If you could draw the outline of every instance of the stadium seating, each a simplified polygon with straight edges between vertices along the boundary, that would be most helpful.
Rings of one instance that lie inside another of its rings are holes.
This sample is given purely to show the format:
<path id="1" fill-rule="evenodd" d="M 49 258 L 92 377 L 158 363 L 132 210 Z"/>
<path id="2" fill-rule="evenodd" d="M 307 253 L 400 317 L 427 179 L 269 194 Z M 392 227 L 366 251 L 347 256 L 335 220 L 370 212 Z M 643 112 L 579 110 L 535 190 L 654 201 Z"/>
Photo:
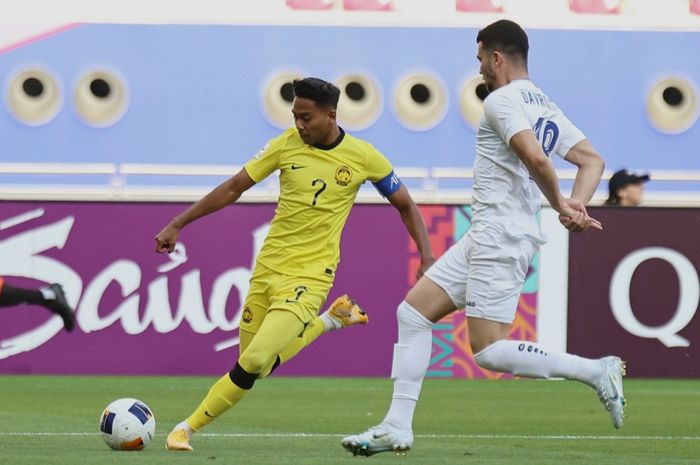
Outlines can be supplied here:
<path id="1" fill-rule="evenodd" d="M 620 13 L 620 8 L 621 0 L 570 0 L 570 10 L 577 13 L 592 14 L 616 14 Z"/>
<path id="2" fill-rule="evenodd" d="M 690 0 L 690 3 L 689 8 L 691 13 L 693 14 L 700 15 L 700 0 Z"/>
<path id="3" fill-rule="evenodd" d="M 343 9 L 351 11 L 394 11 L 394 4 L 393 0 L 343 0 Z"/>
<path id="4" fill-rule="evenodd" d="M 456 10 L 464 12 L 503 12 L 503 2 L 500 0 L 456 0 Z"/>
<path id="5" fill-rule="evenodd" d="M 287 8 L 294 10 L 303 10 L 312 11 L 341 9 L 347 11 L 414 11 L 418 8 L 423 9 L 428 13 L 432 10 L 443 11 L 443 3 L 433 4 L 419 0 L 285 0 Z M 634 15 L 649 16 L 655 5 L 647 4 L 645 0 L 629 0 L 623 4 L 623 0 L 561 0 L 562 11 L 569 11 L 574 14 L 623 15 Z M 511 14 L 520 12 L 524 6 L 517 1 L 495 0 L 454 0 L 454 4 L 448 0 L 442 0 L 447 8 L 447 3 L 453 4 L 457 12 L 468 13 L 501 13 L 506 12 Z M 700 15 L 700 0 L 684 0 L 680 0 L 671 8 L 670 2 L 668 12 L 676 12 L 680 9 L 687 11 L 692 15 Z M 550 9 L 553 3 L 559 6 L 559 2 L 546 2 L 530 5 L 527 9 L 545 8 Z M 684 5 L 688 5 L 688 10 L 680 5 L 681 1 Z"/>
<path id="6" fill-rule="evenodd" d="M 291 8 L 297 10 L 325 10 L 332 9 L 334 5 L 334 0 L 286 0 L 286 5 Z"/>

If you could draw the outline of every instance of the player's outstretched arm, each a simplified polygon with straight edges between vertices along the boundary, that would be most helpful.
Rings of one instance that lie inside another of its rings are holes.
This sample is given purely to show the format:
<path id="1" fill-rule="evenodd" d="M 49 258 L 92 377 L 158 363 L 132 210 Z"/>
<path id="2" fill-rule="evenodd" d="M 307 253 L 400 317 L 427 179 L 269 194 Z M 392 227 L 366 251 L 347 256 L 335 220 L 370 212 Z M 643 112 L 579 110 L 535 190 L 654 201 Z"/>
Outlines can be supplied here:
<path id="1" fill-rule="evenodd" d="M 410 195 L 406 187 L 402 185 L 397 191 L 387 197 L 389 201 L 399 212 L 402 220 L 415 243 L 419 251 L 421 259 L 421 266 L 417 272 L 417 279 L 419 279 L 435 260 L 430 246 L 429 237 L 423 218 L 417 206 Z"/>
<path id="2" fill-rule="evenodd" d="M 170 253 L 174 251 L 177 240 L 180 230 L 188 224 L 198 219 L 237 201 L 240 197 L 242 193 L 251 188 L 255 183 L 244 167 L 236 174 L 222 183 L 191 206 L 180 215 L 176 217 L 155 237 L 156 243 L 156 252 L 161 253 L 166 252 Z"/>

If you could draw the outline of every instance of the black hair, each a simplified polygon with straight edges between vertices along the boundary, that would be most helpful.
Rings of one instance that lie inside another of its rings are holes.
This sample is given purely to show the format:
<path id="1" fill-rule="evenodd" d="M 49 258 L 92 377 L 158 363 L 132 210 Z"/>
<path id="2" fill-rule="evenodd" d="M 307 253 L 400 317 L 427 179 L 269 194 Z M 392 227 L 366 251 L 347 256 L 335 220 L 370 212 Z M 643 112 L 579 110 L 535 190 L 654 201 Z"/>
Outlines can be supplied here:
<path id="1" fill-rule="evenodd" d="M 619 198 L 615 192 L 614 194 L 610 194 L 609 196 L 604 203 L 604 205 L 610 206 L 614 206 L 619 204 Z"/>
<path id="2" fill-rule="evenodd" d="M 300 79 L 293 80 L 293 90 L 296 97 L 304 98 L 314 101 L 317 106 L 337 108 L 340 95 L 340 91 L 336 86 L 331 83 L 318 78 L 310 77 Z"/>
<path id="3" fill-rule="evenodd" d="M 526 65 L 528 60 L 529 43 L 527 33 L 516 23 L 509 20 L 499 20 L 487 26 L 479 31 L 476 41 L 477 43 L 482 42 L 482 46 L 489 51 L 497 50 L 507 55 L 519 57 Z"/>

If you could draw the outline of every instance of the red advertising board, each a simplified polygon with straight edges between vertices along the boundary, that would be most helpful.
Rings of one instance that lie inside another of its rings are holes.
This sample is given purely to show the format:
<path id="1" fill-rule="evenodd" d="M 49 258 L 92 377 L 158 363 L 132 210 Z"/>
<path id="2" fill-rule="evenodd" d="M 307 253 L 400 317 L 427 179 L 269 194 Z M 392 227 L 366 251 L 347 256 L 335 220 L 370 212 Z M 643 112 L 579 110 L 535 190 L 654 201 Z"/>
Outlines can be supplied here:
<path id="1" fill-rule="evenodd" d="M 700 316 L 699 312 L 700 290 L 700 210 L 677 208 L 596 208 L 589 213 L 602 221 L 605 230 L 599 233 L 571 234 L 569 242 L 569 276 L 567 346 L 569 352 L 594 357 L 615 353 L 628 361 L 628 375 L 638 377 L 694 377 L 700 375 Z"/>

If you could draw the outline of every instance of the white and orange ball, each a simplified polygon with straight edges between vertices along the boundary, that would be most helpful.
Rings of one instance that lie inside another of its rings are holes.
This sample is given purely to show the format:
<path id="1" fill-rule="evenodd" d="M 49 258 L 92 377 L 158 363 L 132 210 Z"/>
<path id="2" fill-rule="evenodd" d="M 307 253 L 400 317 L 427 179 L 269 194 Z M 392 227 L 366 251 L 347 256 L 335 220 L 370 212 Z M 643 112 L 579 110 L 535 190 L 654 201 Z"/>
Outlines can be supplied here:
<path id="1" fill-rule="evenodd" d="M 99 427 L 105 443 L 114 450 L 141 450 L 149 444 L 155 433 L 156 421 L 152 411 L 146 404 L 139 400 L 131 398 L 122 398 L 114 401 L 107 406 L 102 414 Z"/>

